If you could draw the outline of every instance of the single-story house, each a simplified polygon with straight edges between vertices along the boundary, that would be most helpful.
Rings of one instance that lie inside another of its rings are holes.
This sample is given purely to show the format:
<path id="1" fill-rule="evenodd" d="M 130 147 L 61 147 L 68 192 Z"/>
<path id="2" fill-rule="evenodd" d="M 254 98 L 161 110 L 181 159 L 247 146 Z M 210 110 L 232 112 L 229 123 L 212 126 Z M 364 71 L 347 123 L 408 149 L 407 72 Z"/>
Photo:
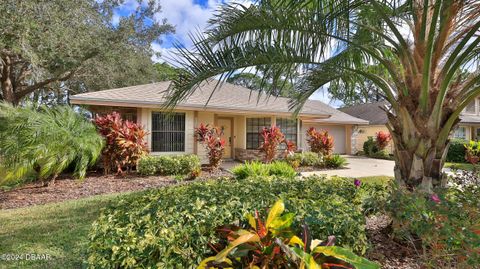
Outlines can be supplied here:
<path id="1" fill-rule="evenodd" d="M 369 125 L 359 125 L 356 131 L 355 129 L 352 136 L 353 153 L 363 150 L 363 144 L 369 136 L 374 136 L 380 131 L 389 131 L 386 127 L 388 119 L 386 114 L 382 107 L 388 106 L 387 101 L 380 101 L 380 102 L 361 104 L 338 109 L 352 116 L 368 121 Z M 460 116 L 460 122 L 458 127 L 453 133 L 453 138 L 469 140 L 476 140 L 480 139 L 480 99 L 478 98 L 467 106 Z M 393 149 L 393 143 L 391 143 L 388 149 L 391 153 Z"/>
<path id="2" fill-rule="evenodd" d="M 322 102 L 314 100 L 308 100 L 299 114 L 297 118 L 293 118 L 287 98 L 267 96 L 240 86 L 224 83 L 214 91 L 217 81 L 203 82 L 195 92 L 176 106 L 173 115 L 169 115 L 162 110 L 162 106 L 165 102 L 165 94 L 171 83 L 167 81 L 150 84 L 78 94 L 70 97 L 70 103 L 80 105 L 86 105 L 92 113 L 101 114 L 116 111 L 122 114 L 126 118 L 141 124 L 148 131 L 147 142 L 151 154 L 197 154 L 201 156 L 206 156 L 203 147 L 194 140 L 194 128 L 202 123 L 218 126 L 222 128 L 227 144 L 224 157 L 242 160 L 261 158 L 258 149 L 261 143 L 259 133 L 263 127 L 278 126 L 288 139 L 294 141 L 300 150 L 309 150 L 306 141 L 306 130 L 311 127 L 328 130 L 335 140 L 334 152 L 341 154 L 352 154 L 351 134 L 355 126 L 368 124 L 367 121 L 346 114 Z"/>

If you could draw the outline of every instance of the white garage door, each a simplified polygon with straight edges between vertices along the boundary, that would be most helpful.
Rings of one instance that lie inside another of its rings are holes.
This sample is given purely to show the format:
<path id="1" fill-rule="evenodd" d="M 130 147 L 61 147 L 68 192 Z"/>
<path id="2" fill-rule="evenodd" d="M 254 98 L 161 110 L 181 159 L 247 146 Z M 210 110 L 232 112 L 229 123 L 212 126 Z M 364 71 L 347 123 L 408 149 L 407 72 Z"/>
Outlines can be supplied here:
<path id="1" fill-rule="evenodd" d="M 304 149 L 308 150 L 308 145 L 306 142 L 306 132 L 310 127 L 314 127 L 318 130 L 327 130 L 334 138 L 334 153 L 343 154 L 347 153 L 346 152 L 346 144 L 345 146 L 346 141 L 345 126 L 339 125 L 323 125 L 317 124 L 303 123 L 302 130 L 303 141 Z"/>

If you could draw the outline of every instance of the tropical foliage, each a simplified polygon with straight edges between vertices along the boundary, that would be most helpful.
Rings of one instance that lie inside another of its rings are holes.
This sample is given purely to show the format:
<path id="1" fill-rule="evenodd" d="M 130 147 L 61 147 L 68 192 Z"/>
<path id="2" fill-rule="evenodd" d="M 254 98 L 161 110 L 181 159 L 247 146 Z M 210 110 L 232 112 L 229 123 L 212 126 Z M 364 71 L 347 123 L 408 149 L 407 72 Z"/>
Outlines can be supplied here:
<path id="1" fill-rule="evenodd" d="M 286 147 L 285 152 L 285 156 L 292 155 L 296 148 L 295 144 L 291 141 L 287 141 L 284 135 L 281 131 L 279 127 L 275 126 L 271 126 L 270 128 L 263 128 L 260 134 L 261 138 L 263 139 L 261 143 L 260 151 L 264 153 L 264 162 L 268 163 L 272 162 L 275 157 L 276 157 L 278 148 L 280 144 L 285 144 Z"/>
<path id="2" fill-rule="evenodd" d="M 420 254 L 427 268 L 476 268 L 480 260 L 480 204 L 478 198 L 480 194 L 478 186 L 473 185 L 464 185 L 460 188 L 452 188 L 440 190 L 435 194 L 427 195 L 417 192 L 413 193 L 397 192 L 389 204 L 390 211 L 394 219 L 393 226 L 397 236 L 412 244 Z"/>
<path id="3" fill-rule="evenodd" d="M 323 161 L 322 163 L 324 167 L 329 168 L 340 168 L 344 167 L 347 163 L 347 160 L 343 157 L 337 154 L 333 154 L 331 155 L 325 156 L 323 157 Z"/>
<path id="4" fill-rule="evenodd" d="M 300 166 L 320 166 L 322 163 L 322 158 L 318 155 L 320 154 L 313 152 L 307 151 L 305 152 L 297 153 L 287 156 L 286 161 L 290 164 L 295 168 L 299 167 Z"/>
<path id="5" fill-rule="evenodd" d="M 205 148 L 207 152 L 210 168 L 217 169 L 221 163 L 223 154 L 224 154 L 226 141 L 222 137 L 222 130 L 217 127 L 211 127 L 207 124 L 205 126 L 202 122 L 199 127 L 194 129 L 195 135 L 197 142 L 200 142 Z"/>
<path id="6" fill-rule="evenodd" d="M 466 151 L 465 158 L 469 163 L 474 164 L 474 165 L 478 163 L 480 158 L 480 142 L 476 141 L 469 141 L 469 142 L 464 144 L 465 149 Z"/>
<path id="7" fill-rule="evenodd" d="M 134 268 L 143 267 L 180 268 L 195 268 L 204 258 L 215 254 L 208 243 L 215 245 L 220 242 L 216 232 L 217 227 L 244 219 L 245 214 L 253 212 L 257 209 L 267 208 L 280 198 L 284 200 L 286 210 L 295 214 L 292 228 L 300 230 L 303 221 L 308 225 L 312 233 L 318 238 L 326 238 L 330 235 L 336 235 L 336 245 L 350 249 L 359 254 L 365 253 L 367 246 L 363 201 L 375 201 L 376 193 L 365 190 L 367 183 L 358 188 L 349 180 L 324 180 L 318 177 L 305 178 L 304 180 L 259 177 L 242 180 L 221 180 L 198 182 L 167 188 L 156 189 L 124 200 L 107 208 L 93 226 L 89 237 L 88 260 L 88 268 Z"/>
<path id="8" fill-rule="evenodd" d="M 295 92 L 292 80 L 282 78 L 282 77 L 273 78 L 260 70 L 258 70 L 256 74 L 250 73 L 239 73 L 232 76 L 227 79 L 227 82 L 242 86 L 255 91 L 263 92 L 266 87 L 268 89 L 273 87 L 276 89 L 271 94 L 275 96 L 286 97 L 290 97 L 294 96 Z"/>
<path id="9" fill-rule="evenodd" d="M 333 136 L 329 135 L 328 131 L 326 130 L 318 130 L 314 127 L 310 127 L 307 131 L 307 142 L 309 146 L 311 151 L 324 156 L 328 156 L 332 154 L 334 145 L 334 140 Z"/>
<path id="10" fill-rule="evenodd" d="M 284 213 L 285 206 L 282 200 L 278 200 L 269 211 L 267 217 L 262 220 L 259 211 L 255 211 L 255 215 L 247 214 L 248 223 L 247 228 L 235 225 L 220 226 L 217 230 L 222 240 L 228 242 L 226 246 L 219 244 L 213 246 L 214 251 L 219 251 L 216 255 L 205 259 L 199 265 L 198 269 L 217 268 L 304 268 L 316 269 L 336 267 L 350 269 L 372 269 L 379 268 L 378 265 L 356 255 L 349 250 L 334 246 L 335 236 L 329 236 L 328 240 L 322 241 L 312 238 L 307 225 L 303 225 L 302 233 L 299 237 L 295 235 L 292 225 L 296 215 L 292 213 Z"/>
<path id="11" fill-rule="evenodd" d="M 380 132 L 376 133 L 376 141 L 377 147 L 380 151 L 385 149 L 387 147 L 391 140 L 391 136 L 390 133 L 383 131 L 378 131 Z"/>
<path id="12" fill-rule="evenodd" d="M 283 178 L 294 178 L 297 174 L 293 167 L 286 162 L 280 161 L 275 161 L 267 164 L 256 161 L 247 162 L 245 164 L 239 165 L 233 168 L 232 171 L 236 178 L 240 180 L 252 177 L 264 177 L 275 176 Z"/>
<path id="13" fill-rule="evenodd" d="M 106 144 L 102 152 L 102 157 L 105 174 L 110 173 L 112 169 L 116 169 L 116 173 L 124 174 L 124 169 L 129 171 L 136 166 L 139 159 L 147 154 L 148 150 L 144 138 L 147 133 L 140 125 L 130 121 L 122 119 L 120 114 L 116 112 L 111 113 L 104 116 L 97 115 L 94 120 L 94 121 L 100 134 L 105 138 Z"/>
<path id="14" fill-rule="evenodd" d="M 189 179 L 193 179 L 199 176 L 201 169 L 200 160 L 197 155 L 179 155 L 177 156 L 147 156 L 143 157 L 138 161 L 137 172 L 141 175 L 149 176 L 156 175 L 162 175 L 166 176 L 171 175 L 176 175 L 185 176 Z"/>
<path id="15" fill-rule="evenodd" d="M 53 108 L 41 107 L 35 108 L 30 106 L 24 107 L 14 107 L 5 103 L 0 103 L 0 184 L 23 182 L 29 179 L 37 180 L 54 179 L 61 173 L 70 168 L 74 171 L 74 175 L 80 178 L 84 178 L 89 167 L 95 164 L 101 152 L 104 143 L 102 137 L 97 133 L 94 125 L 70 107 L 64 106 L 58 106 Z"/>
<path id="16" fill-rule="evenodd" d="M 207 31 L 194 37 L 194 47 L 191 51 L 181 45 L 178 61 L 186 70 L 185 75 L 175 81 L 169 105 L 174 105 L 194 91 L 202 81 L 221 74 L 224 80 L 238 71 L 254 67 L 260 67 L 275 75 L 289 77 L 294 72 L 301 71 L 297 94 L 291 105 L 298 112 L 307 99 L 319 88 L 330 83 L 354 83 L 369 80 L 380 90 L 383 98 L 390 103 L 387 124 L 395 146 L 396 178 L 400 185 L 412 189 L 420 187 L 427 191 L 442 184 L 442 169 L 451 132 L 458 123 L 460 113 L 480 92 L 479 79 L 479 50 L 480 6 L 478 1 L 415 1 L 393 0 L 382 1 L 370 0 L 322 1 L 264 0 L 252 5 L 225 4 L 211 21 Z M 371 72 L 371 66 L 377 66 L 379 71 Z M 272 86 L 266 93 L 274 91 Z"/>

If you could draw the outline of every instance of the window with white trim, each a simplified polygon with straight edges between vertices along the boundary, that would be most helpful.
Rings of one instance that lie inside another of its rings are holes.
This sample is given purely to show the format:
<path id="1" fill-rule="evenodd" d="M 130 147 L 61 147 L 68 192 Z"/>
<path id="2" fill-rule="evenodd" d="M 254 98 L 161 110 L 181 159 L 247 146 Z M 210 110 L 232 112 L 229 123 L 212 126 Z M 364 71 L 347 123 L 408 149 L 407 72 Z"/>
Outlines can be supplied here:
<path id="1" fill-rule="evenodd" d="M 461 139 L 466 139 L 466 127 L 461 126 L 457 128 L 454 133 L 454 138 Z"/>
<path id="2" fill-rule="evenodd" d="M 246 133 L 246 148 L 249 149 L 259 149 L 261 145 L 262 140 L 260 134 L 264 127 L 269 128 L 271 125 L 271 118 L 247 118 L 246 121 L 247 132 Z"/>
<path id="3" fill-rule="evenodd" d="M 185 152 L 185 113 L 173 113 L 171 114 L 159 112 L 152 112 L 152 128 L 151 133 L 152 141 L 152 152 Z"/>

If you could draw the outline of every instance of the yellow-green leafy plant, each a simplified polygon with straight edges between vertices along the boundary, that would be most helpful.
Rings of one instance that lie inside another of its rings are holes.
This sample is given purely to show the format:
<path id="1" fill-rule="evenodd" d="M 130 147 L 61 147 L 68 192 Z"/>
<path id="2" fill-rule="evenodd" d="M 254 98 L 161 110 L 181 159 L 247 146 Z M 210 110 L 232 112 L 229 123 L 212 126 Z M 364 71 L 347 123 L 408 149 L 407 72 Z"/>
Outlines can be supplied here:
<path id="1" fill-rule="evenodd" d="M 18 184 L 30 180 L 42 180 L 51 179 L 51 183 L 65 170 L 73 171 L 74 176 L 81 178 L 85 177 L 87 169 L 95 164 L 104 144 L 102 137 L 96 131 L 95 126 L 79 113 L 68 106 L 58 106 L 50 108 L 45 106 L 35 107 L 31 106 L 15 107 L 6 103 L 0 103 L 0 185 Z"/>
<path id="2" fill-rule="evenodd" d="M 198 269 L 217 268 L 303 268 L 315 269 L 328 268 L 373 269 L 380 268 L 377 264 L 358 256 L 349 250 L 339 247 L 333 246 L 335 238 L 331 236 L 327 241 L 312 240 L 308 227 L 304 224 L 300 237 L 295 235 L 292 226 L 295 219 L 295 213 L 284 213 L 285 206 L 282 200 L 278 200 L 270 209 L 266 219 L 262 220 L 258 211 L 255 211 L 255 215 L 247 214 L 248 223 L 247 228 L 234 225 L 223 226 L 218 229 L 219 233 L 227 242 L 226 246 L 214 256 L 205 259 L 199 264 Z M 211 247 L 216 250 L 220 249 L 221 243 Z"/>

